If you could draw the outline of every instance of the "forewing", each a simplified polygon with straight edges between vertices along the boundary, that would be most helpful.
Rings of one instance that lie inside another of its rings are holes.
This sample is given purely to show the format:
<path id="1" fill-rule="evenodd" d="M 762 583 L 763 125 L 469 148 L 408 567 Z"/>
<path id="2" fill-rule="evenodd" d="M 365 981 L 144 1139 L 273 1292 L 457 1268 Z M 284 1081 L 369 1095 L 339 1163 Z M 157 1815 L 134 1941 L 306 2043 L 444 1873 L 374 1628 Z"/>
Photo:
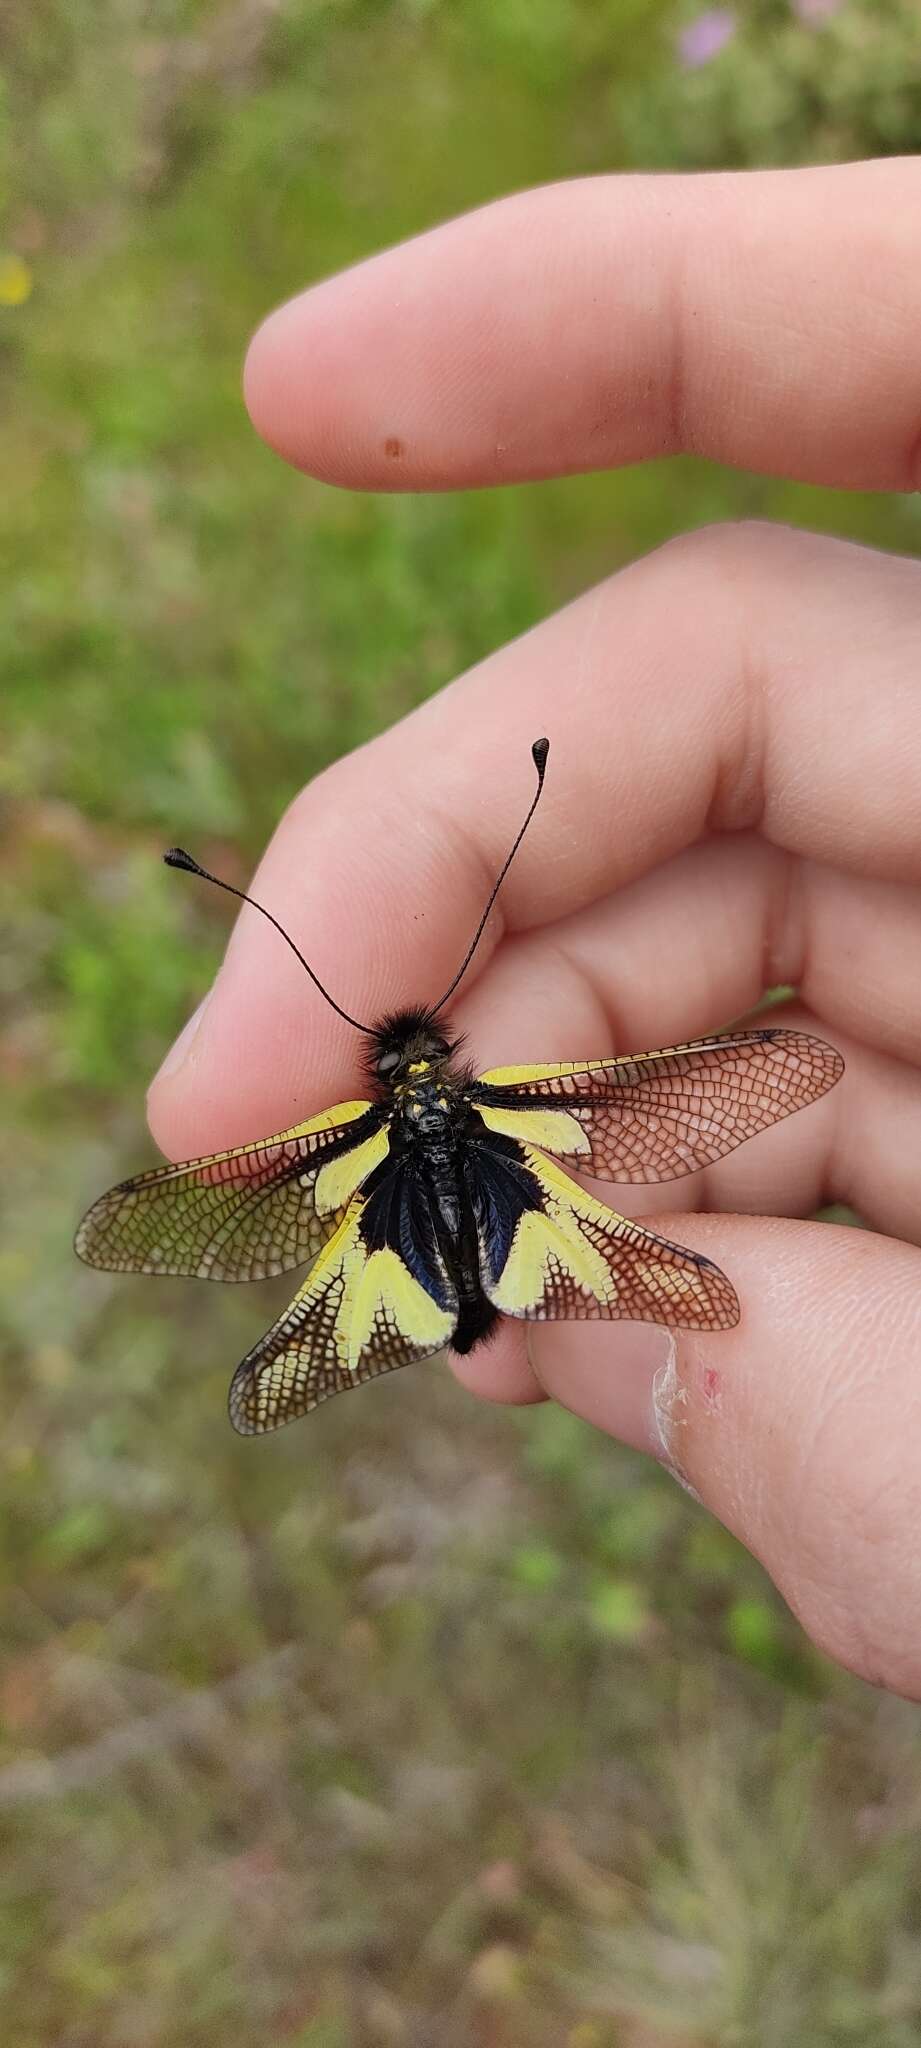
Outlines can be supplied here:
<path id="1" fill-rule="evenodd" d="M 356 1186 L 386 1155 L 388 1144 L 385 1114 L 368 1102 L 341 1104 L 273 1138 L 185 1163 L 157 1167 L 111 1189 L 92 1206 L 79 1227 L 74 1245 L 80 1257 L 92 1265 L 115 1271 L 199 1277 L 228 1282 L 252 1281 L 278 1275 L 313 1259 L 337 1225 Z"/>
<path id="2" fill-rule="evenodd" d="M 376 1198 L 357 1197 L 288 1310 L 241 1362 L 230 1385 L 229 1410 L 232 1424 L 243 1435 L 272 1431 L 308 1412 L 331 1396 L 437 1352 L 449 1342 L 457 1321 L 457 1300 L 437 1253 L 428 1258 L 415 1239 L 412 1271 L 396 1245 L 411 1224 L 419 1201 L 404 1168 L 396 1168 L 382 1191 L 392 1225 L 385 1242 L 371 1224 L 379 1210 Z"/>
<path id="3" fill-rule="evenodd" d="M 493 1305 L 507 1315 L 527 1320 L 631 1319 L 690 1329 L 719 1330 L 735 1326 L 741 1311 L 731 1282 L 712 1262 L 607 1209 L 552 1162 L 528 1145 L 494 1153 L 485 1145 L 476 1147 L 477 1212 L 482 1284 Z"/>
<path id="4" fill-rule="evenodd" d="M 837 1050 L 814 1036 L 778 1028 L 763 1029 L 695 1041 L 660 1051 L 605 1060 L 493 1070 L 475 1082 L 471 1098 L 489 1129 L 514 1136 L 572 1161 L 589 1173 L 626 1185 L 672 1180 L 717 1161 L 753 1135 L 818 1099 L 839 1080 L 845 1065 Z"/>

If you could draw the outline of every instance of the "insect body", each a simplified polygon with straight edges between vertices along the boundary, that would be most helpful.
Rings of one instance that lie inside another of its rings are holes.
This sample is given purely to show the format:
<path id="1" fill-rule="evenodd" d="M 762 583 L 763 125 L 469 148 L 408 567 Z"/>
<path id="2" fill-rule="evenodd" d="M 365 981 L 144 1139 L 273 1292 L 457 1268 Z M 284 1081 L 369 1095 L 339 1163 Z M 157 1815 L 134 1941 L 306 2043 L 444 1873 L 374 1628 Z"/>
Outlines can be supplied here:
<path id="1" fill-rule="evenodd" d="M 558 1160 L 598 1178 L 637 1184 L 673 1179 L 713 1162 L 765 1127 L 823 1095 L 844 1071 L 840 1054 L 817 1038 L 769 1026 L 642 1055 L 494 1070 L 480 1076 L 460 1064 L 442 1012 L 471 959 L 495 896 L 540 797 L 548 743 L 536 742 L 537 792 L 457 976 L 438 1005 L 399 1013 L 368 1029 L 332 1006 L 365 1035 L 370 1096 L 338 1105 L 274 1138 L 180 1165 L 164 1165 L 115 1187 L 93 1205 L 77 1232 L 76 1249 L 88 1263 L 112 1269 L 240 1281 L 267 1277 L 312 1262 L 310 1272 L 288 1309 L 239 1364 L 230 1391 L 230 1419 L 244 1435 L 275 1429 L 338 1392 L 450 1346 L 463 1354 L 487 1338 L 502 1314 L 524 1319 L 630 1318 L 705 1330 L 728 1329 L 739 1320 L 739 1302 L 729 1280 L 712 1262 L 609 1210 L 570 1176 Z M 174 850 L 166 859 L 205 875 L 188 856 Z"/>

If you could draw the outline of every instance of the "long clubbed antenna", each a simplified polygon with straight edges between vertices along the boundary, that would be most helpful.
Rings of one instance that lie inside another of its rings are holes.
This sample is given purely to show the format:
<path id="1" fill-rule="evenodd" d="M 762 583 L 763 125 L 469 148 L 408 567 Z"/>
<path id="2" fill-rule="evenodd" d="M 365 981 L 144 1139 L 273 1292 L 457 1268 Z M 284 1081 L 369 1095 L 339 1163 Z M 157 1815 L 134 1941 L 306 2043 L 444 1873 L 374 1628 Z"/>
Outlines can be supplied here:
<path id="1" fill-rule="evenodd" d="M 272 913 L 245 892 L 222 880 L 204 868 L 184 849 L 177 847 L 168 850 L 163 857 L 166 864 L 173 868 L 185 870 L 209 882 L 259 911 L 274 927 L 286 942 L 318 990 L 333 1010 L 347 1023 L 360 1032 L 367 1033 L 373 1028 L 362 1024 L 349 1015 L 330 995 L 295 943 Z"/>
<path id="2" fill-rule="evenodd" d="M 535 812 L 543 787 L 550 741 L 545 737 L 535 741 L 530 749 L 538 777 L 536 790 L 525 818 L 495 883 L 473 938 L 459 969 L 446 992 L 429 1013 L 432 1018 L 443 1008 L 455 991 L 464 976 L 481 938 L 497 895 Z"/>

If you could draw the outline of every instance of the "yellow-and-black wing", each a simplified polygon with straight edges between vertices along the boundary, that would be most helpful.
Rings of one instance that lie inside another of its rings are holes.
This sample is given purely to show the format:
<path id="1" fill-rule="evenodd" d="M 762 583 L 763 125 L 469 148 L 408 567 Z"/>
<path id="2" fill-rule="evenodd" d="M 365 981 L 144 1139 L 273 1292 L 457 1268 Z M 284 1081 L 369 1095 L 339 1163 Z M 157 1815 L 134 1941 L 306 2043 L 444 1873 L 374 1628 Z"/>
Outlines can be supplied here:
<path id="1" fill-rule="evenodd" d="M 449 1343 L 457 1322 L 457 1296 L 435 1241 L 426 1195 L 411 1168 L 404 1161 L 376 1181 L 372 1195 L 357 1194 L 291 1305 L 238 1366 L 230 1388 L 229 1409 L 232 1425 L 245 1436 L 271 1431 L 307 1413 L 333 1395 L 438 1352 Z"/>
<path id="2" fill-rule="evenodd" d="M 733 1327 L 740 1318 L 739 1302 L 730 1281 L 714 1263 L 609 1210 L 528 1143 L 492 1144 L 487 1140 L 474 1146 L 477 1226 L 482 1287 L 493 1305 L 505 1315 L 527 1320 L 633 1319 L 683 1328 L 715 1330 Z"/>
<path id="3" fill-rule="evenodd" d="M 643 1184 L 671 1180 L 717 1161 L 753 1135 L 818 1099 L 839 1080 L 845 1064 L 837 1050 L 814 1036 L 781 1028 L 764 1028 L 698 1040 L 660 1051 L 592 1061 L 502 1068 L 485 1073 L 473 1084 L 470 1098 L 487 1128 L 564 1157 L 591 1175 L 625 1184 Z"/>
<path id="4" fill-rule="evenodd" d="M 340 1104 L 273 1138 L 180 1164 L 157 1167 L 112 1188 L 90 1208 L 79 1227 L 74 1247 L 86 1263 L 112 1271 L 197 1277 L 228 1282 L 255 1281 L 283 1273 L 314 1259 L 338 1224 L 357 1187 L 388 1156 L 388 1117 L 379 1107 L 363 1100 Z"/>

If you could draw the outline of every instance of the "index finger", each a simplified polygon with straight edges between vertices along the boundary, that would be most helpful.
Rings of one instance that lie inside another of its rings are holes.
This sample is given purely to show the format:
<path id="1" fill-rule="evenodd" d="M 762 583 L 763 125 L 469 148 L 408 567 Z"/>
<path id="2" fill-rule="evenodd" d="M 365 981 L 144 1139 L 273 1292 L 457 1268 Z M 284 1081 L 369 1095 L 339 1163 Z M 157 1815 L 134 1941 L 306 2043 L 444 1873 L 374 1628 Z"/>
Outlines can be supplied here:
<path id="1" fill-rule="evenodd" d="M 257 430 L 287 459 L 327 482 L 375 490 L 457 488 L 603 468 L 676 451 L 691 451 L 762 472 L 860 488 L 916 489 L 921 477 L 921 413 L 916 361 L 921 309 L 917 232 L 921 161 L 893 159 L 845 166 L 677 177 L 605 176 L 525 192 L 440 227 L 308 290 L 269 317 L 251 343 L 246 369 L 246 399 Z"/>

